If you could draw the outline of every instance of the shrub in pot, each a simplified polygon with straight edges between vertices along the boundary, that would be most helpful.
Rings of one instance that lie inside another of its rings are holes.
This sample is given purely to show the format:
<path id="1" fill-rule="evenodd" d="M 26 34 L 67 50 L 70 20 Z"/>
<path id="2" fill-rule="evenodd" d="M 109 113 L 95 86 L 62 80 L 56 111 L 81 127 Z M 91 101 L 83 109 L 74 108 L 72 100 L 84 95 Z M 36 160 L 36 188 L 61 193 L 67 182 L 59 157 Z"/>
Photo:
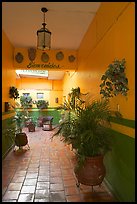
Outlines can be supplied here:
<path id="1" fill-rule="evenodd" d="M 19 147 L 19 150 L 21 150 L 23 146 L 27 145 L 28 143 L 28 141 L 27 136 L 25 132 L 22 132 L 22 128 L 24 127 L 25 117 L 21 112 L 16 112 L 16 116 L 15 114 L 13 121 L 15 121 L 16 125 L 16 129 L 15 140 L 15 145 Z"/>
<path id="2" fill-rule="evenodd" d="M 49 104 L 49 102 L 45 100 L 39 100 L 34 103 L 38 106 L 36 107 L 40 109 L 44 109 L 48 108 Z"/>
<path id="3" fill-rule="evenodd" d="M 22 109 L 26 109 L 31 108 L 33 103 L 32 98 L 31 96 L 20 96 L 20 100 L 21 106 L 24 108 Z"/>
<path id="4" fill-rule="evenodd" d="M 105 167 L 103 163 L 103 157 L 111 148 L 112 137 L 109 130 L 111 113 L 108 102 L 109 101 L 101 99 L 103 100 L 96 100 L 91 102 L 93 103 L 80 107 L 77 106 L 77 110 L 67 110 L 64 118 L 60 124 L 57 131 L 53 136 L 53 137 L 57 135 L 61 136 L 62 140 L 67 143 L 72 145 L 72 147 L 75 151 L 77 159 L 77 163 L 74 169 L 78 183 L 77 181 L 78 186 L 80 183 L 91 186 L 100 185 L 105 177 L 106 171 Z"/>

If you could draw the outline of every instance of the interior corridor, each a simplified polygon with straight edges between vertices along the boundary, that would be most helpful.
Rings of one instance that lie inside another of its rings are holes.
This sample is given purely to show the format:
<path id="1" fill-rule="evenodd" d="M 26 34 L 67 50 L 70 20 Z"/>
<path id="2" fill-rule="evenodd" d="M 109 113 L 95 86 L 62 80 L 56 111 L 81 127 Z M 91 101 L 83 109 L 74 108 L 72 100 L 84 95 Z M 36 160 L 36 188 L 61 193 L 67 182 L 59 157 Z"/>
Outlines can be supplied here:
<path id="1" fill-rule="evenodd" d="M 116 202 L 115 198 L 111 194 L 106 187 L 104 183 L 100 186 L 95 186 L 92 193 L 92 186 L 86 186 L 81 184 L 79 189 L 76 185 L 76 179 L 73 171 L 73 167 L 75 163 L 75 155 L 68 145 L 66 145 L 56 136 L 52 141 L 51 138 L 56 129 L 50 131 L 43 131 L 40 127 L 36 127 L 36 132 L 28 132 L 27 127 L 22 130 L 27 133 L 28 138 L 30 147 L 30 150 L 26 150 L 25 151 L 26 147 L 24 147 L 24 151 L 20 154 L 17 150 L 15 153 L 12 149 L 3 161 L 2 168 L 2 186 L 3 202 Z"/>

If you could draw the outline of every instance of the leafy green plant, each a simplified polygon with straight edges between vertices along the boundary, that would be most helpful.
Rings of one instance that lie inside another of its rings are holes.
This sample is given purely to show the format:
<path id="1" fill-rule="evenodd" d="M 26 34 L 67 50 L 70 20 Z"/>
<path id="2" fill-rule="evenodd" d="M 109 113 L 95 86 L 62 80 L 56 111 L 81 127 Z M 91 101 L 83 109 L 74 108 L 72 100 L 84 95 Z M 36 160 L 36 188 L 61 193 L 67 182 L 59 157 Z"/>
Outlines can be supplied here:
<path id="1" fill-rule="evenodd" d="M 20 96 L 20 100 L 21 106 L 25 109 L 31 108 L 33 103 L 32 98 L 31 96 Z"/>
<path id="2" fill-rule="evenodd" d="M 101 78 L 102 82 L 100 85 L 100 94 L 105 98 L 109 98 L 115 96 L 119 94 L 122 94 L 123 96 L 127 96 L 127 93 L 129 89 L 128 86 L 128 80 L 125 73 L 125 63 L 126 63 L 125 59 L 120 60 L 122 61 L 118 60 L 114 60 L 113 63 L 109 65 L 107 70 L 106 70 L 105 74 L 103 74 Z"/>
<path id="3" fill-rule="evenodd" d="M 71 144 L 77 155 L 78 160 L 78 164 L 77 167 L 80 167 L 83 163 L 86 157 L 94 157 L 99 155 L 103 155 L 108 151 L 111 149 L 112 141 L 112 136 L 109 129 L 110 125 L 110 119 L 115 113 L 116 112 L 110 110 L 109 103 L 109 101 L 104 99 L 100 99 L 102 100 L 95 100 L 93 101 L 89 104 L 85 102 L 79 104 L 79 107 L 77 104 L 77 111 L 75 106 L 75 109 L 69 108 L 70 109 L 65 109 L 65 113 L 63 118 L 58 127 L 57 132 L 52 136 L 60 136 L 62 141 L 68 144 Z M 66 107 L 71 107 L 71 103 L 70 105 Z"/>
<path id="4" fill-rule="evenodd" d="M 40 109 L 44 109 L 48 108 L 49 104 L 49 102 L 45 100 L 39 100 L 34 103 L 38 106 L 36 107 Z"/>
<path id="5" fill-rule="evenodd" d="M 101 154 L 105 154 L 110 148 L 111 140 L 111 136 L 107 130 L 107 129 L 110 125 L 110 123 L 111 111 L 109 110 L 108 101 L 104 100 L 93 101 L 91 105 L 89 105 L 83 109 L 77 114 L 77 112 L 73 113 L 68 112 L 67 116 L 66 117 L 59 126 L 59 128 L 55 135 L 60 135 L 63 137 L 63 141 L 69 143 L 67 144 L 72 144 L 72 146 L 76 151 L 79 156 L 96 156 Z"/>
<path id="6" fill-rule="evenodd" d="M 21 112 L 17 112 L 16 110 L 16 113 L 13 119 L 13 122 L 15 122 L 16 128 L 16 132 L 19 133 L 17 132 L 21 133 L 22 132 L 22 128 L 24 127 L 25 120 L 27 120 L 27 117 Z"/>
<path id="7" fill-rule="evenodd" d="M 11 88 L 10 86 L 9 92 L 10 98 L 13 98 L 15 100 L 19 98 L 19 92 L 17 88 L 13 86 Z"/>

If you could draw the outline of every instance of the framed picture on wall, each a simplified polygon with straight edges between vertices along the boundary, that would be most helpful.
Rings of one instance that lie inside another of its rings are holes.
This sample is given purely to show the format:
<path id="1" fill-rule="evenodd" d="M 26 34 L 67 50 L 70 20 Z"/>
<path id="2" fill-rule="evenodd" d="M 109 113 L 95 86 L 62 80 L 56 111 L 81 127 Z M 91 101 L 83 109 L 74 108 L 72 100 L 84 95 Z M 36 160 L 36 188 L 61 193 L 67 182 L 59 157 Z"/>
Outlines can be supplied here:
<path id="1" fill-rule="evenodd" d="M 37 99 L 44 99 L 44 93 L 37 93 Z"/>

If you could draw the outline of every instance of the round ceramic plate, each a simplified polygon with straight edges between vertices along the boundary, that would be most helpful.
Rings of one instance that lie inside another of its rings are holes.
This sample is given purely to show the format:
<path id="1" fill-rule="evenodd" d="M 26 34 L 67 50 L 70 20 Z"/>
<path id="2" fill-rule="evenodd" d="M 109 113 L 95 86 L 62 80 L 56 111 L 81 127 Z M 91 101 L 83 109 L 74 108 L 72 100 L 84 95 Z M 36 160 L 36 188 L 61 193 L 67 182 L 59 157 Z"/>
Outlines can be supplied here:
<path id="1" fill-rule="evenodd" d="M 56 55 L 56 59 L 58 60 L 62 60 L 64 58 L 64 54 L 62 52 L 58 52 Z"/>
<path id="2" fill-rule="evenodd" d="M 23 60 L 23 55 L 22 54 L 18 52 L 15 57 L 16 61 L 19 63 L 21 63 Z"/>
<path id="3" fill-rule="evenodd" d="M 69 61 L 72 62 L 76 59 L 75 58 L 73 55 L 70 55 L 68 58 Z"/>
<path id="4" fill-rule="evenodd" d="M 49 57 L 47 53 L 45 52 L 43 52 L 41 56 L 41 60 L 44 62 L 48 62 L 49 61 Z"/>

